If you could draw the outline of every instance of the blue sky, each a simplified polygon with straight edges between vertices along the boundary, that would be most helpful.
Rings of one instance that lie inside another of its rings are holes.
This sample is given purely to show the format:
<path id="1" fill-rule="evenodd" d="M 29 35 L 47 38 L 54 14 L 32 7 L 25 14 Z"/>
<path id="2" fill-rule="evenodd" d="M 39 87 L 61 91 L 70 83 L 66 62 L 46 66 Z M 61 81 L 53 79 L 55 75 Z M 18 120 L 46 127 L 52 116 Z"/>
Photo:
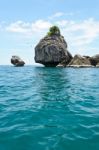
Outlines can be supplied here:
<path id="1" fill-rule="evenodd" d="M 45 36 L 50 26 L 55 25 L 59 26 L 61 33 L 65 38 L 68 44 L 68 49 L 73 55 L 77 53 L 84 55 L 93 55 L 99 53 L 99 0 L 82 0 L 84 1 L 76 0 L 48 0 L 50 1 L 44 0 L 0 0 L 0 64 L 10 64 L 10 59 L 12 55 L 17 55 L 24 59 L 27 65 L 28 64 L 34 64 L 34 48 L 41 38 Z"/>

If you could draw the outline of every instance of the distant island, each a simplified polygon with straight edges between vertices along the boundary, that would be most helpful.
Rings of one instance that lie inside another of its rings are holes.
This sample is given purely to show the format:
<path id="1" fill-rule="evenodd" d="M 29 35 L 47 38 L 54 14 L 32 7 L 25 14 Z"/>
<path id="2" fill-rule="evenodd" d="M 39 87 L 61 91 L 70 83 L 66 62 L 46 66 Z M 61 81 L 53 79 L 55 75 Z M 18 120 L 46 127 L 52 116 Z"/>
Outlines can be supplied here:
<path id="1" fill-rule="evenodd" d="M 40 41 L 35 48 L 35 58 L 34 58 L 36 63 L 38 63 L 42 64 L 47 67 L 54 67 L 58 66 L 69 67 L 99 67 L 99 54 L 96 55 L 91 57 L 89 56 L 82 56 L 78 54 L 77 54 L 73 57 L 71 53 L 67 50 L 67 43 L 62 35 L 61 36 L 60 29 L 56 26 L 52 26 L 49 30 L 49 31 L 46 36 L 42 39 Z"/>
<path id="2" fill-rule="evenodd" d="M 34 58 L 36 63 L 38 63 L 42 64 L 46 67 L 78 67 L 99 67 L 99 54 L 97 54 L 91 57 L 89 56 L 82 56 L 78 54 L 77 54 L 73 57 L 71 53 L 68 50 L 67 42 L 66 42 L 64 38 L 61 34 L 60 30 L 57 26 L 54 26 L 50 27 L 49 31 L 45 37 L 41 39 L 39 43 L 36 45 L 35 50 L 35 56 Z M 11 62 L 15 67 L 20 67 L 25 65 L 25 62 L 18 56 L 13 56 L 12 55 Z"/>

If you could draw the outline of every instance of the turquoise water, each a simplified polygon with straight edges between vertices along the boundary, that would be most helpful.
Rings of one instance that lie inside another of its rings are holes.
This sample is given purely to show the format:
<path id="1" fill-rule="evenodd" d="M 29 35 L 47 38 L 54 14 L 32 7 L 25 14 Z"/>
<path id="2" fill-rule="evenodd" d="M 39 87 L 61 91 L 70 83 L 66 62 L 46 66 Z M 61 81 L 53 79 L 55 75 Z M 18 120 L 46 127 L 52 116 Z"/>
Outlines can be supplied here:
<path id="1" fill-rule="evenodd" d="M 87 69 L 57 68 L 49 68 L 28 66 L 24 67 L 1 66 L 0 69 L 0 150 L 99 150 L 99 69 L 93 68 Z"/>

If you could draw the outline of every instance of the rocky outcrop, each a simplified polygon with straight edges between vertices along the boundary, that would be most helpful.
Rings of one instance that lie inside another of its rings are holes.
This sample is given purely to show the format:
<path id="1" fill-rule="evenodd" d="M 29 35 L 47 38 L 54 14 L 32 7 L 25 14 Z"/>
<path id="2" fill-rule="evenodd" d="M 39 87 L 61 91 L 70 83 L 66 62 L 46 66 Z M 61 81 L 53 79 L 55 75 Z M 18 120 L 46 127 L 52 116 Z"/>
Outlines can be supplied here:
<path id="1" fill-rule="evenodd" d="M 91 59 L 91 64 L 94 66 L 98 66 L 99 64 L 99 54 L 92 56 Z"/>
<path id="2" fill-rule="evenodd" d="M 25 62 L 18 56 L 12 56 L 11 61 L 12 64 L 17 67 L 22 66 L 24 66 Z"/>
<path id="3" fill-rule="evenodd" d="M 97 53 L 97 55 L 90 57 L 91 56 L 87 56 L 75 55 L 71 61 L 67 66 L 68 67 L 99 67 L 99 56 Z"/>
<path id="4" fill-rule="evenodd" d="M 71 61 L 67 66 L 70 67 L 92 67 L 91 61 L 89 56 L 87 56 L 75 55 L 73 59 Z"/>
<path id="5" fill-rule="evenodd" d="M 35 48 L 35 61 L 36 63 L 40 63 L 48 67 L 48 66 L 53 67 L 57 66 L 58 67 L 99 67 L 99 54 L 96 55 L 92 57 L 88 56 L 75 55 L 73 58 L 71 54 L 67 49 L 67 44 L 64 38 L 61 34 L 59 28 L 56 26 L 52 26 L 54 27 L 51 27 L 47 35 L 42 39 L 40 41 Z"/>
<path id="6" fill-rule="evenodd" d="M 58 65 L 60 63 L 64 61 L 66 65 L 67 64 L 71 61 L 72 57 L 72 56 L 67 49 L 67 44 L 63 36 L 60 35 L 60 32 L 56 32 L 54 33 L 50 33 L 42 39 L 40 41 L 35 48 L 35 61 L 36 63 L 40 63 L 46 66 L 54 67 Z"/>
<path id="7" fill-rule="evenodd" d="M 99 68 L 99 63 L 95 66 L 98 68 Z"/>

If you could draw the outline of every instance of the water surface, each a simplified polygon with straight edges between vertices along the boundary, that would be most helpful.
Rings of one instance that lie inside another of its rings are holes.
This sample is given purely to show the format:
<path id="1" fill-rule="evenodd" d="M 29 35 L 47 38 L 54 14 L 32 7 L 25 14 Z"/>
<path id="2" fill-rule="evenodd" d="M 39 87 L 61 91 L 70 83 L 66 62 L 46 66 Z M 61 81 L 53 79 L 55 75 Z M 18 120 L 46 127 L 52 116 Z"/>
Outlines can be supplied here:
<path id="1" fill-rule="evenodd" d="M 66 68 L 50 68 L 27 66 L 18 68 L 10 66 L 0 66 L 0 150 L 99 150 L 99 68 L 85 68 L 80 69 Z"/>

